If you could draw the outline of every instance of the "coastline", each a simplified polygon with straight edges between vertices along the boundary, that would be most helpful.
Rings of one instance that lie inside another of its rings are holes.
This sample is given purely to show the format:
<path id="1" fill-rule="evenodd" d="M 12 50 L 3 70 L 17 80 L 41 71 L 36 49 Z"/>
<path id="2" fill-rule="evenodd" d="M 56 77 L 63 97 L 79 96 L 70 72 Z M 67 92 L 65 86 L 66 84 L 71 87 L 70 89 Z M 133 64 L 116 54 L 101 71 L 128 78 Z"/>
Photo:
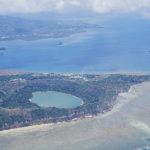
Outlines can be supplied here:
<path id="1" fill-rule="evenodd" d="M 120 71 L 114 72 L 83 72 L 85 73 L 79 72 L 54 72 L 56 73 L 52 72 L 49 72 L 35 71 L 19 70 L 7 70 L 9 69 L 1 70 L 0 68 L 0 76 L 7 75 L 13 75 L 28 74 L 32 74 L 30 73 L 35 74 L 41 74 L 45 75 L 43 74 L 47 75 L 52 74 L 56 74 L 60 75 L 58 74 L 69 76 L 67 75 L 71 75 L 73 74 L 78 75 L 89 74 L 90 76 L 90 74 L 94 75 L 92 74 L 97 75 L 111 75 L 115 74 L 126 75 L 134 75 L 138 76 L 145 75 L 150 75 L 150 72 L 144 71 L 146 72 L 141 71 L 143 72 L 134 71 L 136 72 L 133 71 L 133 72 L 128 71 L 130 72 L 124 71 L 126 72 L 118 72 Z"/>
<path id="2" fill-rule="evenodd" d="M 119 111 L 121 107 L 122 107 L 127 103 L 128 103 L 134 99 L 138 94 L 139 92 L 139 88 L 142 88 L 142 86 L 147 86 L 145 85 L 150 84 L 150 82 L 145 82 L 131 86 L 129 90 L 128 91 L 128 92 L 123 93 L 119 93 L 117 99 L 116 99 L 114 104 L 111 108 L 111 110 L 101 113 L 97 115 L 88 115 L 84 117 L 76 118 L 73 119 L 69 121 L 66 121 L 54 123 L 42 124 L 38 125 L 34 125 L 26 127 L 17 128 L 6 130 L 0 131 L 0 134 L 14 133 L 21 132 L 30 132 L 38 130 L 47 129 L 48 127 L 48 129 L 58 126 L 66 125 L 72 122 L 78 123 L 76 122 L 81 121 L 82 121 L 82 120 L 94 118 L 98 117 L 99 118 L 103 118 L 113 114 Z"/>

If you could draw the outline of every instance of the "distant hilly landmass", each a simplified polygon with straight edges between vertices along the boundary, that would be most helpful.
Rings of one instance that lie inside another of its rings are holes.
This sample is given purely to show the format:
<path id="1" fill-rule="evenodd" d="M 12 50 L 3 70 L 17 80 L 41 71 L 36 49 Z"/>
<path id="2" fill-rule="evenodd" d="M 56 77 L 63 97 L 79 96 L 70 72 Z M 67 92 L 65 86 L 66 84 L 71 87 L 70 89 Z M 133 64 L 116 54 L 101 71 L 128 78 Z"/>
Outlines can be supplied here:
<path id="1" fill-rule="evenodd" d="M 33 40 L 47 38 L 59 38 L 64 37 L 77 33 L 85 32 L 88 28 L 96 28 L 100 26 L 96 25 L 92 25 L 87 23 L 80 22 L 76 22 L 69 20 L 70 21 L 56 20 L 33 20 L 20 18 L 18 17 L 0 16 L 0 40 L 12 40 L 16 39 L 29 40 Z"/>

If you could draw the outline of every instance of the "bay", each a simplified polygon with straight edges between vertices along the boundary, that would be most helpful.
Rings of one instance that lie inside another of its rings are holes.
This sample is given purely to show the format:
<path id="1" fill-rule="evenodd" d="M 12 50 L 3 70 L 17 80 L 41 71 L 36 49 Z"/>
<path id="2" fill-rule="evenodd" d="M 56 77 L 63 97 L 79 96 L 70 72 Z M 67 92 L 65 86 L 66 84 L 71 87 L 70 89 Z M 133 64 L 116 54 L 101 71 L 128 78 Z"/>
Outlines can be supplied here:
<path id="1" fill-rule="evenodd" d="M 0 69 L 5 69 L 29 71 L 42 72 L 106 72 L 149 72 L 150 54 L 150 36 L 149 38 L 150 32 L 149 28 L 150 26 L 150 21 L 147 19 L 143 19 L 134 17 L 126 17 L 118 19 L 100 20 L 99 22 L 104 28 L 95 29 L 87 30 L 87 32 L 83 33 L 76 34 L 69 37 L 56 39 L 48 39 L 32 41 L 23 41 L 19 40 L 9 41 L 0 41 L 0 47 L 4 47 L 7 49 L 1 57 L 0 55 Z"/>

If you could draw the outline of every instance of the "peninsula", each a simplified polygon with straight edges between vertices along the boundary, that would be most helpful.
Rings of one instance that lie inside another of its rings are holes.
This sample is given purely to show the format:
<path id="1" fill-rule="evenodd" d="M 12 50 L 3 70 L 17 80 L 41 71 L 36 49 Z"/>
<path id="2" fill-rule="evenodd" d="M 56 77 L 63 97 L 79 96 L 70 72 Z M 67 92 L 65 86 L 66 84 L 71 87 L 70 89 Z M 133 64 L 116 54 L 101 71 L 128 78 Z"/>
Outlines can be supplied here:
<path id="1" fill-rule="evenodd" d="M 143 82 L 150 81 L 150 75 L 140 75 L 106 74 L 72 74 L 38 73 L 15 73 L 17 72 L 9 74 L 8 73 L 0 75 L 0 130 L 2 130 L 14 128 L 34 125 L 46 123 L 53 123 L 74 120 L 72 119 L 79 118 L 83 118 L 90 115 L 91 116 L 110 111 L 116 102 L 117 97 L 119 93 L 126 92 L 129 90 L 132 85 L 138 84 Z M 30 100 L 33 96 L 33 92 L 47 92 L 49 91 L 54 91 L 72 95 L 77 97 L 83 100 L 83 104 L 79 106 L 72 108 L 58 108 L 49 106 L 45 107 L 40 106 Z"/>

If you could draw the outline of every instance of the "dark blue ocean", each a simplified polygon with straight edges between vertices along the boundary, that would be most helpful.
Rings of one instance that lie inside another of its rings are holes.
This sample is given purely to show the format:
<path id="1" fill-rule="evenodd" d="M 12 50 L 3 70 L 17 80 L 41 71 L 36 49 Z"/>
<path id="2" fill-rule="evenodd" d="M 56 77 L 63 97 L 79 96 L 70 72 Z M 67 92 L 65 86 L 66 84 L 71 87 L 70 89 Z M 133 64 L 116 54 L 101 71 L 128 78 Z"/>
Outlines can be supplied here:
<path id="1" fill-rule="evenodd" d="M 105 28 L 89 29 L 87 32 L 74 35 L 65 38 L 55 39 L 48 39 L 32 41 L 24 41 L 20 40 L 8 41 L 0 41 L 0 47 L 5 47 L 6 51 L 0 56 L 0 69 L 22 70 L 26 71 L 49 72 L 114 72 L 149 72 L 150 70 L 150 20 L 142 18 L 134 17 L 127 17 L 121 18 L 99 19 L 99 24 Z M 61 45 L 57 44 L 60 42 L 64 43 Z"/>

